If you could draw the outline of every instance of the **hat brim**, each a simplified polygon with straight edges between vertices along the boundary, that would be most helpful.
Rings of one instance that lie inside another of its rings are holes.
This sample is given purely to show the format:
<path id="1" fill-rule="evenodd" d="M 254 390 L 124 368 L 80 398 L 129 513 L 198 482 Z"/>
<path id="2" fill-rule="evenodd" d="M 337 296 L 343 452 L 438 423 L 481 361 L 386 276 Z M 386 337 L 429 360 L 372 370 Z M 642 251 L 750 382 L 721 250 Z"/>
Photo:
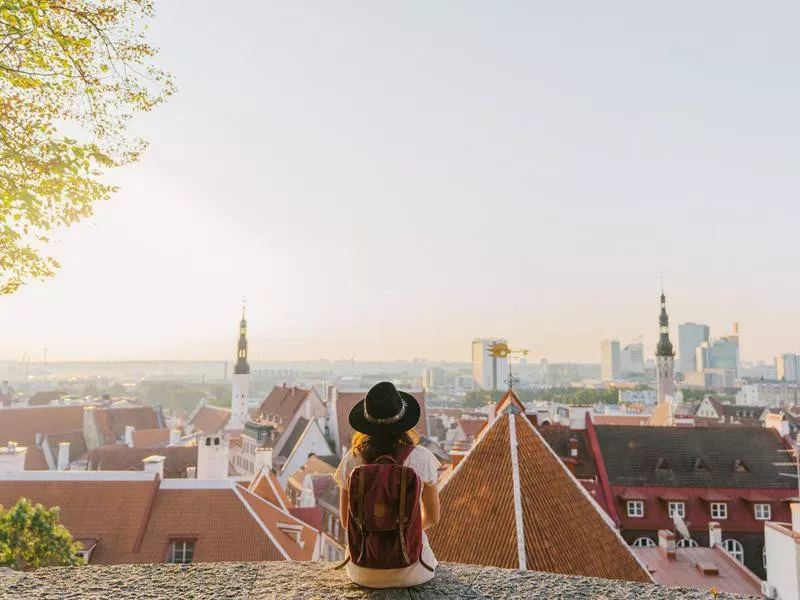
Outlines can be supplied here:
<path id="1" fill-rule="evenodd" d="M 415 397 L 405 392 L 399 391 L 399 393 L 406 403 L 406 411 L 402 419 L 395 423 L 387 424 L 380 424 L 370 423 L 366 418 L 364 412 L 364 406 L 365 400 L 361 399 L 353 408 L 349 414 L 349 423 L 354 430 L 368 435 L 382 434 L 387 435 L 392 435 L 401 433 L 409 430 L 415 427 L 419 421 L 421 409 L 419 404 Z"/>

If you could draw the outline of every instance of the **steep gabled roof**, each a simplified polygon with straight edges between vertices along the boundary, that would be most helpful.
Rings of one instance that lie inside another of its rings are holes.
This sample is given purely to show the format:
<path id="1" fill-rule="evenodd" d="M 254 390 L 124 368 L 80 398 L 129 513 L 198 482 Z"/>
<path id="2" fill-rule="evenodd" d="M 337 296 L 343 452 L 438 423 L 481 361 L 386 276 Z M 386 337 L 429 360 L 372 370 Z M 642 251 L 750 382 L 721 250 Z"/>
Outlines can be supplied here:
<path id="1" fill-rule="evenodd" d="M 0 414 L 0 445 L 4 446 L 11 440 L 27 447 L 27 452 L 25 466 L 25 470 L 47 470 L 48 466 L 41 448 L 36 447 L 36 433 L 52 434 L 83 429 L 83 406 L 77 405 L 71 406 L 44 406 L 1 409 Z"/>
<path id="2" fill-rule="evenodd" d="M 291 420 L 295 413 L 302 403 L 311 392 L 311 390 L 295 387 L 275 386 L 262 403 L 256 413 L 257 416 L 262 416 L 266 418 L 277 417 L 282 423 L 286 424 Z"/>
<path id="3" fill-rule="evenodd" d="M 197 463 L 198 450 L 197 446 L 176 446 L 160 448 L 156 450 L 149 448 L 130 448 L 121 444 L 112 444 L 98 447 L 88 453 L 87 469 L 91 471 L 143 471 L 143 459 L 154 454 L 165 457 L 164 468 L 164 478 L 179 478 L 186 477 L 187 468 L 191 466 L 196 467 Z"/>
<path id="4" fill-rule="evenodd" d="M 247 489 L 276 506 L 284 510 L 288 509 L 290 505 L 289 501 L 275 474 L 266 468 L 262 468 L 261 472 L 259 472 L 250 484 Z"/>
<path id="5" fill-rule="evenodd" d="M 714 427 L 694 428 L 617 426 L 597 425 L 595 430 L 600 451 L 607 470 L 609 482 L 613 485 L 636 486 L 761 488 L 796 488 L 797 483 L 781 475 L 785 468 L 773 464 L 782 460 L 786 447 L 773 429 L 760 427 Z M 656 470 L 658 459 L 668 457 L 670 472 L 666 473 Z M 747 468 L 747 472 L 736 472 L 736 460 L 743 461 Z M 703 464 L 705 468 L 698 469 L 697 464 Z"/>
<path id="6" fill-rule="evenodd" d="M 597 505 L 565 467 L 520 409 L 521 403 L 512 391 L 498 405 L 499 414 L 440 489 L 441 521 L 428 534 L 433 549 L 439 560 L 645 582 L 652 580 Z"/>
<path id="7" fill-rule="evenodd" d="M 224 429 L 230 419 L 230 410 L 225 408 L 207 405 L 201 407 L 193 416 L 190 422 L 196 432 L 212 433 Z"/>
<path id="8" fill-rule="evenodd" d="M 302 489 L 304 479 L 306 475 L 331 474 L 335 473 L 336 469 L 328 462 L 315 455 L 310 457 L 304 465 L 289 476 L 289 483 L 293 485 L 298 489 Z"/>
<path id="9" fill-rule="evenodd" d="M 291 432 L 288 432 L 288 436 L 279 453 L 278 452 L 278 457 L 285 459 L 291 454 L 301 436 L 305 430 L 310 420 L 299 416 Z"/>

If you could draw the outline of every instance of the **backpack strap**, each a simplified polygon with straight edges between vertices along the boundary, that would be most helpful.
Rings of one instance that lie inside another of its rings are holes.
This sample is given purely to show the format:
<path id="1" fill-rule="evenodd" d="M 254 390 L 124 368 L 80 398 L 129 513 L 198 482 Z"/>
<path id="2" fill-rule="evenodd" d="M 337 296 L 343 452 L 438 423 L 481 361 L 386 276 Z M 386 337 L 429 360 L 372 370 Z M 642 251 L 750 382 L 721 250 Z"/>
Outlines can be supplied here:
<path id="1" fill-rule="evenodd" d="M 358 514 L 357 524 L 361 530 L 361 540 L 359 556 L 356 562 L 362 562 L 365 551 L 365 547 L 366 537 L 364 533 L 365 517 L 365 475 L 362 469 L 357 471 L 358 483 L 358 496 L 357 498 Z"/>
<path id="2" fill-rule="evenodd" d="M 401 476 L 400 495 L 398 517 L 398 526 L 400 538 L 402 555 L 407 565 L 410 563 L 406 547 L 404 530 L 407 519 L 405 515 L 405 511 L 407 484 L 407 468 L 401 468 Z"/>

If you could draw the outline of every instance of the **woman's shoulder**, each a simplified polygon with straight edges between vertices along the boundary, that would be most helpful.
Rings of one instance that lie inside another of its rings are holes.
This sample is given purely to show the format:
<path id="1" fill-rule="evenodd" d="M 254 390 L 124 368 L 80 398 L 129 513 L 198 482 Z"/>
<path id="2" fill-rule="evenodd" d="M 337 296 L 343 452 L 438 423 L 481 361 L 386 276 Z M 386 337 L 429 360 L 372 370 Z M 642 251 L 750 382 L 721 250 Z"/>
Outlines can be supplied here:
<path id="1" fill-rule="evenodd" d="M 416 459 L 427 461 L 433 460 L 437 460 L 434 454 L 424 446 L 418 444 L 414 446 L 414 447 L 410 455 Z"/>

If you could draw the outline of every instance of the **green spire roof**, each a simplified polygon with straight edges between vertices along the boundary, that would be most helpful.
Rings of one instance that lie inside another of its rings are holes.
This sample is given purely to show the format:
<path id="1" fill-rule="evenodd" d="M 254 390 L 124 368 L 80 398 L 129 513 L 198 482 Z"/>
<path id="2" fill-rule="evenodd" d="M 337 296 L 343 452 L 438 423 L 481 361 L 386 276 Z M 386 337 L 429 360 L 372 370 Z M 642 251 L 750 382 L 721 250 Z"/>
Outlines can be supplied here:
<path id="1" fill-rule="evenodd" d="M 665 298 L 663 291 L 662 290 L 661 299 L 661 310 L 659 318 L 659 322 L 660 336 L 656 351 L 656 356 L 674 356 L 675 354 L 672 343 L 669 338 L 669 319 L 666 311 Z"/>

